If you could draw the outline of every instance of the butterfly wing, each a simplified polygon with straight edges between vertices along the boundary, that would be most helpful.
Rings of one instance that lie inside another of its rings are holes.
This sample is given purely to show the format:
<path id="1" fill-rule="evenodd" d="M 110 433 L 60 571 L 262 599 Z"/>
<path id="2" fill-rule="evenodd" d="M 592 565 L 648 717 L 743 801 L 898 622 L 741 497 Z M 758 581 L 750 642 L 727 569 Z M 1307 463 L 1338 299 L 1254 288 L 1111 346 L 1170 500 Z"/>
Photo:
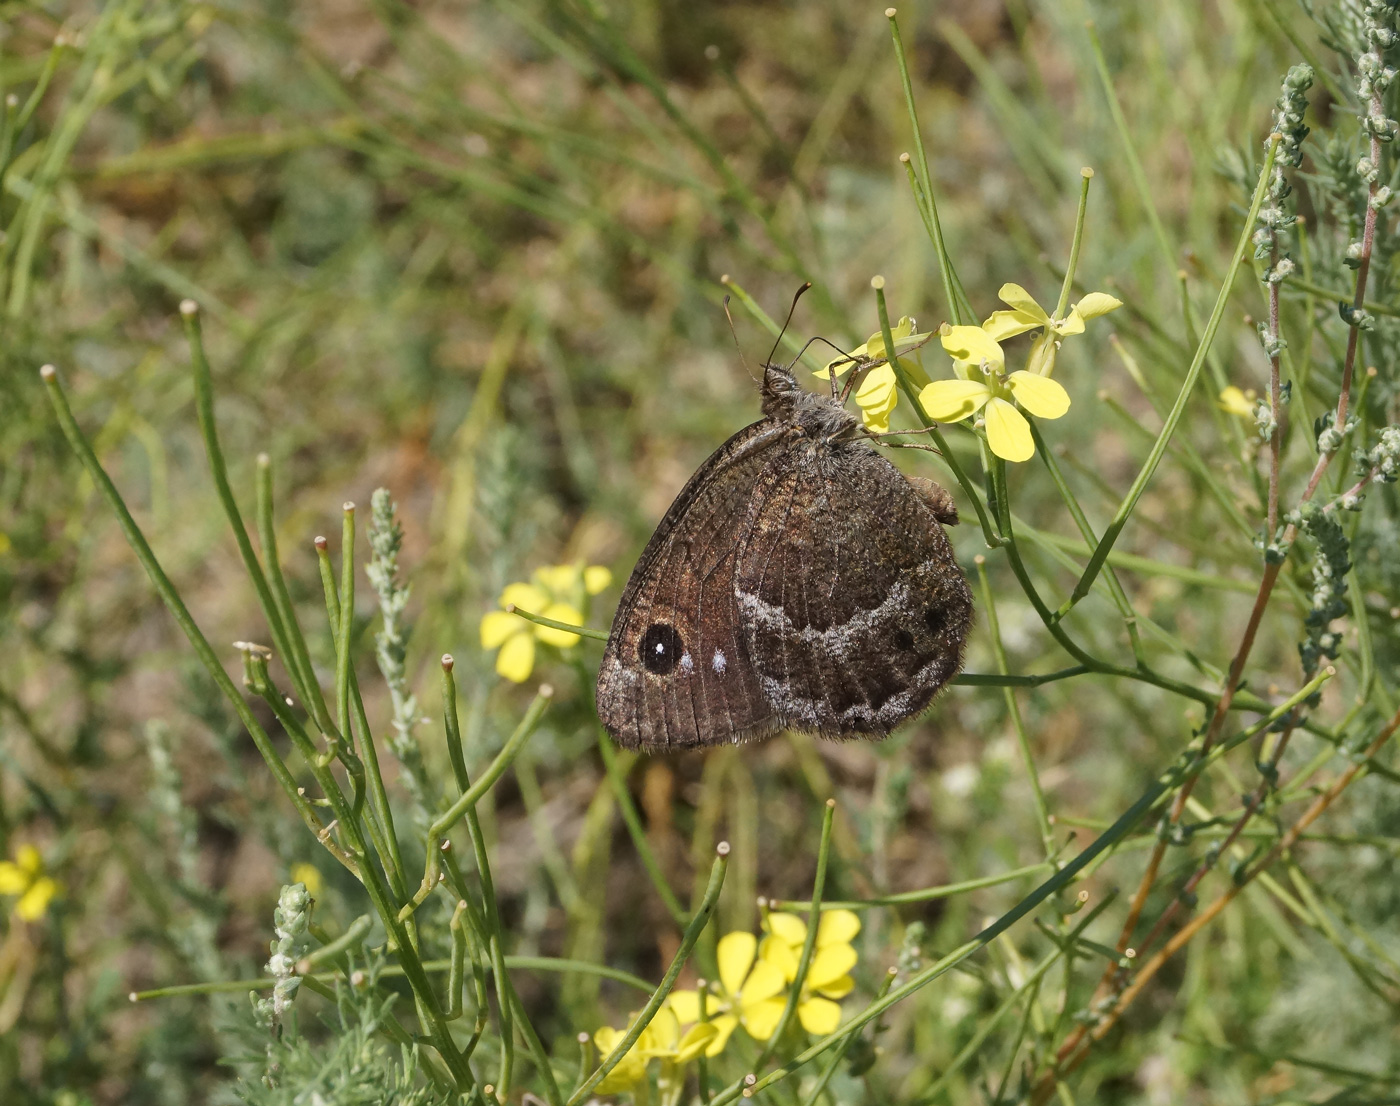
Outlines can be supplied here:
<path id="1" fill-rule="evenodd" d="M 961 667 L 964 641 L 972 618 L 972 597 L 928 496 L 863 441 L 829 441 L 783 454 L 781 471 L 769 473 L 773 491 L 758 510 L 738 562 L 736 596 L 760 690 L 785 726 L 833 736 L 882 736 L 923 709 Z"/>
<path id="2" fill-rule="evenodd" d="M 768 495 L 764 474 L 783 453 L 792 430 L 766 418 L 738 432 L 698 469 L 667 512 L 641 555 L 621 598 L 600 667 L 596 691 L 599 719 L 620 746 L 664 750 L 727 743 L 761 735 L 779 727 L 778 718 L 762 693 L 748 656 L 748 638 L 741 629 L 734 584 L 736 568 L 756 519 L 765 516 Z"/>

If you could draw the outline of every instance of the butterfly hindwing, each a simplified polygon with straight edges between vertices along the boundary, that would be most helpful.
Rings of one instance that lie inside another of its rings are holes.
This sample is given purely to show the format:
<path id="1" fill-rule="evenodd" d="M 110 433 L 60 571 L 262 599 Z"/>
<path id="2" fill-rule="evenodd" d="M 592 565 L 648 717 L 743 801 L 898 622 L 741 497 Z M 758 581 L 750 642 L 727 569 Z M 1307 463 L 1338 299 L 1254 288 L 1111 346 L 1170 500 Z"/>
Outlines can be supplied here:
<path id="1" fill-rule="evenodd" d="M 784 471 L 768 473 L 777 491 L 759 507 L 737 567 L 736 597 L 759 687 L 785 725 L 833 736 L 881 736 L 923 709 L 961 666 L 962 646 L 972 614 L 971 595 L 927 496 L 864 442 L 850 441 L 788 452 L 783 459 Z"/>

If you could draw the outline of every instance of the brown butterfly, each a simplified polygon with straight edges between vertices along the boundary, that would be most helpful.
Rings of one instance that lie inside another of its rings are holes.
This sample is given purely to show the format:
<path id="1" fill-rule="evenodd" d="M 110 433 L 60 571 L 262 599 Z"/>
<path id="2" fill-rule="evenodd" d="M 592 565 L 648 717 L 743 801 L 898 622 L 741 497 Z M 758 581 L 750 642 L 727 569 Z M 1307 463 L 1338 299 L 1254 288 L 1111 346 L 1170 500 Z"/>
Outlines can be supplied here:
<path id="1" fill-rule="evenodd" d="M 929 705 L 936 693 L 959 671 L 973 611 L 971 594 L 942 526 L 958 519 L 949 494 L 931 481 L 907 478 L 871 446 L 858 418 L 845 409 L 840 398 L 804 391 L 788 366 L 765 364 L 761 386 L 763 418 L 732 436 L 693 474 L 652 535 L 622 594 L 600 668 L 596 694 L 599 718 L 620 746 L 664 750 L 733 743 L 792 728 L 832 737 L 882 737 Z"/>

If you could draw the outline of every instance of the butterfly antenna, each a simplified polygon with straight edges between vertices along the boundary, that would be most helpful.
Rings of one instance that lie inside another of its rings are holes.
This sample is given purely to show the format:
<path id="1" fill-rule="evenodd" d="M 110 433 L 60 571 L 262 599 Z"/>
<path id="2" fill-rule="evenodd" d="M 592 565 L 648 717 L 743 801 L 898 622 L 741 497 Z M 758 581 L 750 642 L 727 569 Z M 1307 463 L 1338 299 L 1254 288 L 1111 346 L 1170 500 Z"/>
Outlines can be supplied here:
<path id="1" fill-rule="evenodd" d="M 729 309 L 730 295 L 726 294 L 723 298 L 722 304 L 741 363 L 755 383 L 759 383 L 758 378 L 754 376 L 744 356 L 743 350 L 738 338 L 736 329 Z"/>
<path id="2" fill-rule="evenodd" d="M 787 317 L 765 363 L 772 363 L 772 358 L 776 353 L 788 326 L 791 322 L 798 302 L 802 295 L 812 287 L 811 282 L 804 282 L 794 295 Z"/>

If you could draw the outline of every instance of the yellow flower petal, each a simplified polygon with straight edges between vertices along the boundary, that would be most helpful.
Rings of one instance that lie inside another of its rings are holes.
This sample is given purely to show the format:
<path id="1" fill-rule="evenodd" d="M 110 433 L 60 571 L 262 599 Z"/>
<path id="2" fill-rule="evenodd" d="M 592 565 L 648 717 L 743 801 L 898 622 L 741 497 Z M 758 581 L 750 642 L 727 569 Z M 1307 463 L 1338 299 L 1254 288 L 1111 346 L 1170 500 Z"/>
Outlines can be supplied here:
<path id="1" fill-rule="evenodd" d="M 825 1036 L 835 1031 L 839 1027 L 841 1010 L 837 1003 L 821 997 L 814 997 L 798 1005 L 797 1011 L 799 1020 L 806 1031 L 814 1035 Z"/>
<path id="2" fill-rule="evenodd" d="M 535 649 L 534 637 L 526 632 L 511 637 L 503 644 L 496 658 L 496 670 L 498 674 L 515 683 L 521 683 L 528 679 L 533 668 Z"/>
<path id="3" fill-rule="evenodd" d="M 566 564 L 541 567 L 534 572 L 533 577 L 538 584 L 548 592 L 556 596 L 565 596 L 576 588 L 580 580 L 580 570 L 577 564 Z"/>
<path id="4" fill-rule="evenodd" d="M 754 962 L 757 940 L 750 932 L 734 931 L 721 938 L 717 945 L 717 960 L 721 986 L 727 995 L 734 996 L 739 994 Z"/>
<path id="5" fill-rule="evenodd" d="M 603 1056 L 610 1054 L 625 1034 L 614 1027 L 604 1026 L 595 1031 L 593 1038 L 595 1045 Z"/>
<path id="6" fill-rule="evenodd" d="M 1006 460 L 1016 462 L 1028 460 L 1034 453 L 1034 443 L 1027 420 L 1009 401 L 994 397 L 986 406 L 985 417 L 988 443 L 993 453 Z"/>
<path id="7" fill-rule="evenodd" d="M 746 1031 L 756 1040 L 765 1041 L 771 1038 L 786 1006 L 786 999 L 774 997 L 752 1007 L 746 1007 L 742 1019 Z"/>
<path id="8" fill-rule="evenodd" d="M 759 946 L 759 962 L 769 962 L 781 972 L 785 980 L 790 981 L 796 976 L 801 945 L 790 945 L 778 936 L 770 935 L 765 937 Z"/>
<path id="9" fill-rule="evenodd" d="M 596 595 L 602 593 L 611 585 L 613 578 L 611 571 L 605 566 L 594 565 L 586 568 L 583 575 L 585 592 L 589 595 Z"/>
<path id="10" fill-rule="evenodd" d="M 966 361 L 976 364 L 989 363 L 999 371 L 1004 365 L 1004 354 L 995 340 L 982 327 L 964 325 L 950 327 L 940 340 L 947 352 L 957 360 Z"/>
<path id="11" fill-rule="evenodd" d="M 786 985 L 787 980 L 781 968 L 770 961 L 761 958 L 756 961 L 744 984 L 740 996 L 740 1008 L 746 1019 L 750 1007 L 760 1004 L 781 993 Z"/>
<path id="12" fill-rule="evenodd" d="M 982 328 L 993 341 L 1000 342 L 1046 324 L 1041 318 L 1019 311 L 997 310 L 982 324 Z"/>
<path id="13" fill-rule="evenodd" d="M 843 943 L 849 944 L 859 933 L 862 925 L 859 915 L 850 910 L 839 909 L 823 911 L 818 928 L 817 947 L 822 948 L 830 944 Z"/>
<path id="14" fill-rule="evenodd" d="M 1100 292 L 1093 292 L 1086 295 L 1075 305 L 1075 309 L 1082 318 L 1086 320 L 1101 316 L 1123 306 L 1123 302 L 1114 296 Z"/>
<path id="15" fill-rule="evenodd" d="M 532 584 L 516 582 L 509 585 L 503 590 L 499 603 L 502 608 L 513 605 L 533 613 L 539 613 L 549 604 L 549 598 L 540 588 Z"/>
<path id="16" fill-rule="evenodd" d="M 839 999 L 850 993 L 854 988 L 854 980 L 849 974 L 822 985 L 818 990 L 821 995 L 834 1000 Z"/>
<path id="17" fill-rule="evenodd" d="M 870 370 L 855 393 L 854 397 L 856 404 L 862 408 L 876 408 L 886 404 L 893 406 L 891 400 L 896 398 L 896 377 L 893 369 L 888 363 Z"/>
<path id="18" fill-rule="evenodd" d="M 528 623 L 514 614 L 499 610 L 488 613 L 482 619 L 480 625 L 481 645 L 486 649 L 497 649 L 509 638 L 516 634 L 528 632 Z"/>
<path id="19" fill-rule="evenodd" d="M 1062 417 L 1070 407 L 1070 396 L 1059 383 L 1049 378 L 1026 371 L 1017 371 L 1009 375 L 1007 382 L 1017 403 L 1027 411 L 1039 418 L 1054 419 Z"/>
<path id="20" fill-rule="evenodd" d="M 23 893 L 29 886 L 33 877 L 16 863 L 9 861 L 0 861 L 0 894 L 7 895 L 17 895 Z"/>
<path id="21" fill-rule="evenodd" d="M 1040 376 L 1048 377 L 1052 375 L 1060 343 L 1059 337 L 1052 331 L 1043 331 L 1034 341 L 1028 354 L 1026 370 Z"/>
<path id="22" fill-rule="evenodd" d="M 931 419 L 938 422 L 951 423 L 967 418 L 983 407 L 992 396 L 990 387 L 983 381 L 953 379 L 935 381 L 922 389 L 918 396 L 920 404 Z"/>
<path id="23" fill-rule="evenodd" d="M 1254 408 L 1252 400 L 1253 390 L 1246 392 L 1235 386 L 1231 385 L 1222 390 L 1219 396 L 1219 406 L 1225 411 L 1233 415 L 1245 418 L 1253 418 Z"/>
<path id="24" fill-rule="evenodd" d="M 700 1021 L 700 999 L 698 991 L 691 989 L 673 991 L 668 997 L 667 1002 L 680 1024 L 690 1024 Z M 707 1008 L 713 1005 L 712 1001 L 706 1001 Z"/>
<path id="25" fill-rule="evenodd" d="M 567 648 L 575 644 L 580 640 L 578 634 L 534 623 L 534 632 L 541 642 L 560 648 Z M 552 620 L 573 625 L 582 625 L 582 614 L 574 607 L 565 603 L 552 603 L 537 613 Z"/>
<path id="26" fill-rule="evenodd" d="M 706 1056 L 711 1057 L 719 1055 L 723 1050 L 735 1028 L 739 1025 L 739 1018 L 732 1014 L 723 1014 L 713 1019 L 709 1024 L 715 1028 L 716 1033 L 706 1050 Z"/>
<path id="27" fill-rule="evenodd" d="M 850 971 L 857 961 L 857 954 L 851 945 L 842 943 L 828 946 L 816 952 L 809 969 L 804 985 L 811 990 L 823 990 Z"/>
<path id="28" fill-rule="evenodd" d="M 674 1054 L 680 1040 L 680 1023 L 672 1010 L 663 1005 L 644 1029 L 637 1042 L 637 1048 L 644 1055 L 657 1055 L 668 1056 Z"/>
<path id="29" fill-rule="evenodd" d="M 709 1049 L 719 1032 L 713 1023 L 693 1025 L 679 1041 L 675 1050 L 675 1062 L 680 1063 L 687 1063 L 697 1058 L 702 1052 L 708 1054 Z"/>
<path id="30" fill-rule="evenodd" d="M 1074 335 L 1083 333 L 1085 326 L 1084 319 L 1075 307 L 1065 319 L 1056 321 L 1052 324 L 1053 333 L 1063 336 Z"/>
<path id="31" fill-rule="evenodd" d="M 37 847 L 30 843 L 26 843 L 19 846 L 16 852 L 16 859 L 20 867 L 31 876 L 36 876 L 43 872 L 43 863 L 41 855 Z"/>
<path id="32" fill-rule="evenodd" d="M 42 917 L 46 911 L 50 901 L 58 891 L 58 884 L 50 877 L 42 876 L 36 879 L 17 903 L 15 909 L 16 915 L 26 921 L 35 921 Z"/>
<path id="33" fill-rule="evenodd" d="M 764 927 L 770 933 L 790 945 L 801 946 L 806 938 L 806 925 L 798 916 L 788 912 L 770 912 L 765 920 Z"/>
<path id="34" fill-rule="evenodd" d="M 1024 287 L 1009 282 L 1002 285 L 998 293 L 999 298 L 1014 310 L 1037 320 L 1037 325 L 1047 325 L 1050 321 L 1050 316 Z"/>

